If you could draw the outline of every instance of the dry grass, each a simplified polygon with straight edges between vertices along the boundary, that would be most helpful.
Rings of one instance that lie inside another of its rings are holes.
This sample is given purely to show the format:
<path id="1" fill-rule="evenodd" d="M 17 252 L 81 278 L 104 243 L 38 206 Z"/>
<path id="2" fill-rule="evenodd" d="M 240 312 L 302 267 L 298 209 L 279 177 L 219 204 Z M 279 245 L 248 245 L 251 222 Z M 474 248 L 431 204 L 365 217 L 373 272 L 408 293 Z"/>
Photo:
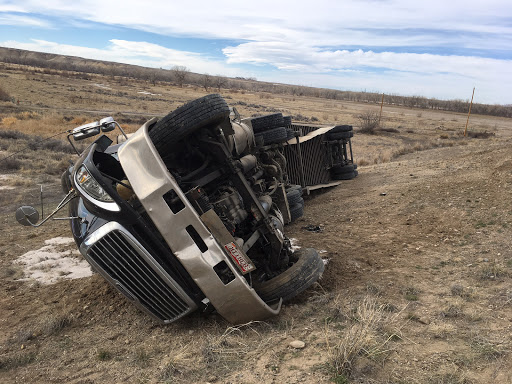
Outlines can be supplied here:
<path id="1" fill-rule="evenodd" d="M 0 101 L 9 101 L 11 100 L 11 96 L 9 95 L 7 91 L 0 87 Z"/>
<path id="2" fill-rule="evenodd" d="M 63 314 L 51 315 L 51 314 L 40 320 L 39 328 L 41 334 L 48 335 L 52 335 L 58 333 L 62 330 L 72 324 L 72 320 L 67 314 Z"/>
<path id="3" fill-rule="evenodd" d="M 2 124 L 3 125 L 7 127 L 11 127 L 18 122 L 18 120 L 17 118 L 13 116 L 11 116 L 3 118 L 1 122 Z"/>
<path id="4" fill-rule="evenodd" d="M 272 337 L 264 337 L 257 329 L 266 326 L 266 323 L 256 321 L 252 321 L 242 325 L 227 328 L 224 333 L 219 336 L 207 335 L 207 339 L 203 347 L 203 359 L 207 367 L 212 369 L 228 371 L 236 364 L 241 365 L 240 360 L 249 354 L 258 354 L 265 350 L 271 345 Z M 252 336 L 252 340 L 248 343 L 248 338 Z M 257 341 L 253 340 L 255 335 Z"/>
<path id="5" fill-rule="evenodd" d="M 401 339 L 401 325 L 398 319 L 398 314 L 391 314 L 386 310 L 386 306 L 378 304 L 376 298 L 367 295 L 356 307 L 352 325 L 342 334 L 339 341 L 334 345 L 329 347 L 330 363 L 337 375 L 343 377 L 350 377 L 355 363 L 358 358 L 363 357 L 370 359 L 378 359 L 385 356 L 395 348 L 391 343 L 397 339 Z"/>
<path id="6" fill-rule="evenodd" d="M 31 352 L 23 352 L 23 351 L 12 355 L 0 357 L 0 372 L 19 368 L 27 365 L 35 361 L 35 354 Z"/>

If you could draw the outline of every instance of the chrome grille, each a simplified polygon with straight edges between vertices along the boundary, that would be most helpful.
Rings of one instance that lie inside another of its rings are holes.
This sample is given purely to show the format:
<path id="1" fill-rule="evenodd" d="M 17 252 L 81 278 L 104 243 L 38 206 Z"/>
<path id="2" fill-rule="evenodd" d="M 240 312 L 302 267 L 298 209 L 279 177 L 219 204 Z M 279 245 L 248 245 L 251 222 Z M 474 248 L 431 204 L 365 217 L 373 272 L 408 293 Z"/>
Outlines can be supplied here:
<path id="1" fill-rule="evenodd" d="M 102 237 L 91 245 L 86 254 L 90 260 L 109 281 L 128 298 L 134 300 L 143 308 L 164 322 L 170 322 L 191 312 L 196 306 L 184 293 L 176 289 L 176 284 L 169 276 L 165 276 L 165 271 L 159 269 L 155 261 L 148 254 L 123 232 L 117 229 L 108 232 Z"/>

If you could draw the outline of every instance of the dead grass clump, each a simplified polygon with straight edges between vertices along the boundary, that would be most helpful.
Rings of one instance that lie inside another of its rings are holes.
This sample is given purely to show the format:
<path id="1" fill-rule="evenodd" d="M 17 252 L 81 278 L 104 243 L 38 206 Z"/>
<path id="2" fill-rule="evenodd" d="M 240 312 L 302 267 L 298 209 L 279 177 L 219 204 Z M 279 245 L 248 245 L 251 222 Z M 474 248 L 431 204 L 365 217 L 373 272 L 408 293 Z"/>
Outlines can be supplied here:
<path id="1" fill-rule="evenodd" d="M 11 278 L 12 280 L 16 280 L 23 277 L 24 273 L 23 274 L 23 270 L 20 266 L 14 265 L 12 265 L 1 269 L 0 273 L 0 277 L 3 278 Z"/>
<path id="2" fill-rule="evenodd" d="M 487 339 L 481 336 L 477 336 L 471 340 L 471 347 L 477 354 L 479 359 L 484 359 L 489 361 L 497 359 L 503 357 L 509 353 L 509 341 L 502 341 Z"/>
<path id="3" fill-rule="evenodd" d="M 88 120 L 86 117 L 82 116 L 77 116 L 79 117 L 75 117 L 69 122 L 72 124 L 77 126 L 85 124 Z"/>
<path id="4" fill-rule="evenodd" d="M 112 355 L 109 351 L 102 349 L 100 350 L 99 350 L 97 354 L 97 358 L 101 361 L 107 361 L 112 359 Z"/>
<path id="5" fill-rule="evenodd" d="M 35 361 L 35 353 L 19 353 L 9 356 L 3 355 L 5 356 L 0 357 L 0 372 L 14 369 L 22 367 L 27 365 Z"/>
<path id="6" fill-rule="evenodd" d="M 18 122 L 18 120 L 16 117 L 12 116 L 9 116 L 2 119 L 2 124 L 5 126 L 10 127 Z"/>
<path id="7" fill-rule="evenodd" d="M 429 328 L 430 333 L 432 334 L 433 338 L 437 339 L 444 340 L 448 339 L 449 336 L 453 335 L 455 328 L 452 324 L 447 323 L 445 324 L 431 324 Z"/>
<path id="8" fill-rule="evenodd" d="M 444 310 L 440 312 L 440 315 L 445 318 L 460 318 L 464 316 L 465 315 L 464 310 L 465 303 L 464 302 L 461 298 L 457 297 L 458 298 L 451 299 L 447 306 Z"/>
<path id="9" fill-rule="evenodd" d="M 464 299 L 469 300 L 472 298 L 472 291 L 464 288 L 462 285 L 456 284 L 451 287 L 451 294 L 454 296 L 458 296 Z"/>
<path id="10" fill-rule="evenodd" d="M 240 366 L 240 362 L 243 357 L 250 353 L 256 353 L 265 351 L 271 343 L 271 338 L 265 338 L 258 332 L 257 328 L 266 323 L 256 321 L 253 321 L 239 326 L 229 327 L 221 336 L 208 335 L 202 350 L 203 359 L 207 367 L 223 371 L 229 371 L 235 366 Z M 251 339 L 250 344 L 247 339 L 255 336 L 257 340 Z"/>
<path id="11" fill-rule="evenodd" d="M 449 373 L 437 374 L 428 378 L 427 384 L 472 384 L 472 381 L 467 378 L 464 373 L 454 372 Z"/>
<path id="12" fill-rule="evenodd" d="M 170 356 L 166 357 L 160 366 L 159 379 L 166 383 L 176 383 L 181 382 L 185 383 L 194 382 L 199 382 L 198 378 L 202 373 L 196 368 L 191 368 L 196 366 L 197 361 L 190 351 L 190 345 L 182 345 L 177 348 L 173 348 L 173 352 Z"/>
<path id="13" fill-rule="evenodd" d="M 468 131 L 466 136 L 471 138 L 486 139 L 495 136 L 495 134 L 494 132 L 490 132 L 484 131 L 485 132 L 473 131 Z"/>
<path id="14" fill-rule="evenodd" d="M 390 128 L 386 127 L 381 127 L 378 131 L 382 132 L 393 133 L 399 133 L 400 131 L 398 129 L 389 127 Z"/>
<path id="15" fill-rule="evenodd" d="M 360 166 L 365 166 L 370 164 L 370 163 L 367 159 L 363 158 L 361 159 L 359 159 L 355 162 Z"/>
<path id="16" fill-rule="evenodd" d="M 4 89 L 0 87 L 0 101 L 11 101 L 12 99 L 10 95 Z"/>
<path id="17" fill-rule="evenodd" d="M 332 347 L 328 344 L 330 359 L 330 365 L 332 366 L 336 376 L 343 378 L 350 377 L 353 372 L 354 364 L 359 357 L 364 357 L 368 359 L 376 359 L 385 355 L 392 351 L 394 347 L 390 344 L 393 340 L 400 339 L 400 328 L 395 325 L 398 318 L 397 314 L 391 315 L 385 310 L 384 305 L 379 305 L 374 297 L 366 296 L 357 306 L 353 319 L 353 323 L 345 332 L 341 337 L 337 344 Z M 391 329 L 391 332 L 386 330 Z"/>
<path id="18" fill-rule="evenodd" d="M 37 119 L 41 118 L 41 115 L 38 113 L 34 111 L 24 111 L 17 114 L 16 113 L 16 118 L 20 120 L 24 120 Z"/>
<path id="19" fill-rule="evenodd" d="M 492 263 L 486 263 L 482 268 L 480 272 L 480 278 L 483 280 L 493 280 L 502 278 L 507 277 L 511 274 L 502 267 L 495 262 L 490 262 Z"/>
<path id="20" fill-rule="evenodd" d="M 22 139 L 26 140 L 30 137 L 28 135 L 24 134 L 21 132 L 14 130 L 0 130 L 0 139 L 17 140 Z"/>
<path id="21" fill-rule="evenodd" d="M 8 172 L 11 171 L 16 171 L 20 169 L 22 165 L 22 162 L 17 159 L 13 157 L 9 158 L 5 158 L 0 160 L 0 171 Z"/>
<path id="22" fill-rule="evenodd" d="M 63 329 L 69 326 L 72 322 L 71 318 L 65 314 L 58 315 L 49 315 L 42 320 L 40 325 L 41 333 L 47 335 L 51 335 L 55 334 L 59 332 Z"/>
<path id="23" fill-rule="evenodd" d="M 364 134 L 375 134 L 376 130 L 379 126 L 379 114 L 375 111 L 371 110 L 367 110 L 358 115 L 357 118 L 359 122 L 360 132 Z"/>
<path id="24" fill-rule="evenodd" d="M 407 288 L 403 290 L 404 297 L 409 301 L 418 301 L 420 291 L 417 289 L 413 287 L 407 287 Z"/>
<path id="25" fill-rule="evenodd" d="M 74 153 L 74 151 L 72 147 L 66 142 L 59 140 L 52 139 L 48 140 L 42 141 L 40 143 L 40 148 L 48 150 L 54 152 L 70 153 Z"/>

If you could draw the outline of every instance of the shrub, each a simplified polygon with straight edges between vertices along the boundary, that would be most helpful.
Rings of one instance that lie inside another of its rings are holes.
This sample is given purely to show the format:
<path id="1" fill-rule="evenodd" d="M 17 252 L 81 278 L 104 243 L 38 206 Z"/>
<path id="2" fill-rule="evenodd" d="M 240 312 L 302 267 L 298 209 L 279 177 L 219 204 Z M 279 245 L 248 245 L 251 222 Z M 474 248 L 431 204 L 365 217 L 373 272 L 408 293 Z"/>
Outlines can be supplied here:
<path id="1" fill-rule="evenodd" d="M 11 158 L 7 158 L 0 160 L 0 170 L 3 171 L 15 171 L 20 169 L 22 164 L 20 161 L 12 157 Z"/>
<path id="2" fill-rule="evenodd" d="M 8 127 L 9 127 L 16 123 L 19 120 L 16 117 L 10 116 L 2 119 L 2 124 Z"/>
<path id="3" fill-rule="evenodd" d="M 11 101 L 12 98 L 11 97 L 5 90 L 0 87 L 0 101 Z"/>
<path id="4" fill-rule="evenodd" d="M 495 133 L 484 131 L 485 132 L 472 131 L 468 131 L 467 133 L 467 137 L 474 138 L 484 139 L 495 136 Z"/>
<path id="5" fill-rule="evenodd" d="M 376 111 L 368 110 L 363 112 L 357 116 L 361 130 L 361 133 L 371 134 L 375 134 L 375 130 L 379 127 L 379 115 Z"/>

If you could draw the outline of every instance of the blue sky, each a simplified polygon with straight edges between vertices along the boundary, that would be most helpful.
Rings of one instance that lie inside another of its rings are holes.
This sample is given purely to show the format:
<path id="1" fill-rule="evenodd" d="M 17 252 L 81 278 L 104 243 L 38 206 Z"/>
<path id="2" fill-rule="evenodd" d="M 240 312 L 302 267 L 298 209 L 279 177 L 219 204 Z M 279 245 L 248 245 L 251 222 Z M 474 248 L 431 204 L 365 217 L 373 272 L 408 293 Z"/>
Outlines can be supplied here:
<path id="1" fill-rule="evenodd" d="M 218 75 L 252 77 L 266 81 L 358 91 L 362 90 L 407 95 L 419 95 L 444 99 L 469 99 L 475 86 L 475 101 L 485 103 L 512 104 L 512 4 L 510 0 L 464 1 L 357 0 L 275 1 L 263 0 L 247 3 L 223 0 L 184 2 L 169 0 L 134 1 L 80 0 L 13 1 L 0 0 L 0 46 L 55 53 L 162 68 L 184 65 L 194 72 Z"/>

